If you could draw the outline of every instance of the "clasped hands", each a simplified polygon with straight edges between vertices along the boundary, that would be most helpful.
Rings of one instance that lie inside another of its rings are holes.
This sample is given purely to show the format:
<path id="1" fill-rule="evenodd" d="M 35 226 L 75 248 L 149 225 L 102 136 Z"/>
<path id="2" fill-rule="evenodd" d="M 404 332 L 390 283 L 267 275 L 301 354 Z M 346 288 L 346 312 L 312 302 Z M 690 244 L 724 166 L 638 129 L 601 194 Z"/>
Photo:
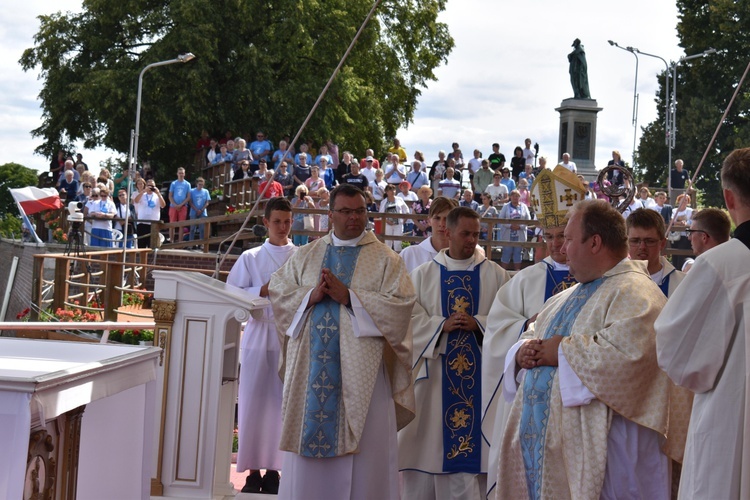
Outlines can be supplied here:
<path id="1" fill-rule="evenodd" d="M 321 272 L 321 277 L 319 283 L 313 290 L 309 299 L 308 308 L 322 301 L 327 296 L 342 305 L 349 307 L 351 302 L 349 289 L 336 276 L 330 269 L 323 268 Z"/>
<path id="2" fill-rule="evenodd" d="M 469 314 L 456 312 L 450 315 L 443 324 L 442 330 L 447 333 L 460 329 L 466 331 L 476 331 L 480 329 L 475 319 Z"/>
<path id="3" fill-rule="evenodd" d="M 555 335 L 547 339 L 533 339 L 525 341 L 518 350 L 516 354 L 516 361 L 517 365 L 524 369 L 528 369 L 540 366 L 558 366 L 558 347 L 563 338 L 561 335 Z"/>

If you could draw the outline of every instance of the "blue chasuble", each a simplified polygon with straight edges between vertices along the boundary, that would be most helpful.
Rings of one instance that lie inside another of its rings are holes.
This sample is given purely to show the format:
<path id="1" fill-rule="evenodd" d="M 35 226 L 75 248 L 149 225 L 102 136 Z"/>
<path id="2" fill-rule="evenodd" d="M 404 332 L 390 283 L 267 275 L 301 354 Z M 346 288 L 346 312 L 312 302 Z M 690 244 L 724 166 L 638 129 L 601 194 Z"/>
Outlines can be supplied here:
<path id="1" fill-rule="evenodd" d="M 301 456 L 320 458 L 336 456 L 339 430 L 339 408 L 342 396 L 340 354 L 340 304 L 327 296 L 320 302 L 315 304 L 311 312 L 310 331 L 310 360 L 302 437 Z M 361 246 L 352 247 L 328 245 L 321 267 L 330 269 L 346 286 L 350 286 Z"/>
<path id="2" fill-rule="evenodd" d="M 549 403 L 551 391 L 557 367 L 547 366 L 540 366 L 528 370 L 523 381 L 523 406 L 520 423 L 520 442 L 530 500 L 535 500 L 541 497 L 541 485 L 546 435 L 549 413 Z M 569 336 L 573 325 L 582 308 L 603 282 L 604 278 L 599 279 L 580 285 L 568 298 L 549 323 L 549 328 L 545 333 L 544 340 L 556 335 Z"/>
<path id="3" fill-rule="evenodd" d="M 553 265 L 546 262 L 544 262 L 547 266 L 547 275 L 544 299 L 545 302 L 551 297 L 571 287 L 577 283 L 574 277 L 570 274 L 569 270 L 555 270 Z"/>
<path id="4" fill-rule="evenodd" d="M 481 473 L 481 351 L 473 331 L 455 330 L 447 334 L 447 345 L 446 352 L 442 357 L 443 366 L 442 389 L 443 429 L 443 472 L 454 472 Z M 480 264 L 471 271 L 449 271 L 441 264 L 441 299 L 443 316 L 447 318 L 453 313 L 462 312 L 474 317 L 478 311 L 480 287 Z"/>

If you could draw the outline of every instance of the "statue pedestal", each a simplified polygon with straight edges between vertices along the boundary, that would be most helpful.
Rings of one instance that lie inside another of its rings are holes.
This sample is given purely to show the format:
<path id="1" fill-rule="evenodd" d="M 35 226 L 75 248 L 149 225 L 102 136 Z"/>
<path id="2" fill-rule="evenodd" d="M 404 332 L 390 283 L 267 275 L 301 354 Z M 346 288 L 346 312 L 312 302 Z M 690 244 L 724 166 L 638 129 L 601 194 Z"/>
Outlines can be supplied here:
<path id="1" fill-rule="evenodd" d="M 595 181 L 598 174 L 595 165 L 595 157 L 597 118 L 598 112 L 602 110 L 595 99 L 581 99 L 569 98 L 562 101 L 561 106 L 555 109 L 560 113 L 560 126 L 558 160 L 566 152 L 570 154 L 572 161 L 576 163 L 577 173 L 583 175 L 589 181 Z"/>

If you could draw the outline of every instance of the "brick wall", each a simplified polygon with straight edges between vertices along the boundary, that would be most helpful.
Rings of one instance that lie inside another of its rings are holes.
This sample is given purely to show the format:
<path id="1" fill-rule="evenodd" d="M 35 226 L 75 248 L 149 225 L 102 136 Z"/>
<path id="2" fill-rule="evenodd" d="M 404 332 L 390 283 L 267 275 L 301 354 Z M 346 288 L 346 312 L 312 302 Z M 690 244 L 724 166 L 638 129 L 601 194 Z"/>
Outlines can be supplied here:
<path id="1" fill-rule="evenodd" d="M 31 305 L 31 299 L 33 264 L 33 255 L 54 252 L 62 252 L 65 248 L 61 245 L 41 245 L 5 239 L 0 239 L 0 283 L 9 283 L 13 257 L 19 257 L 18 265 L 6 315 L 3 321 L 16 321 L 16 315 Z M 5 292 L 5 285 L 1 289 Z"/>

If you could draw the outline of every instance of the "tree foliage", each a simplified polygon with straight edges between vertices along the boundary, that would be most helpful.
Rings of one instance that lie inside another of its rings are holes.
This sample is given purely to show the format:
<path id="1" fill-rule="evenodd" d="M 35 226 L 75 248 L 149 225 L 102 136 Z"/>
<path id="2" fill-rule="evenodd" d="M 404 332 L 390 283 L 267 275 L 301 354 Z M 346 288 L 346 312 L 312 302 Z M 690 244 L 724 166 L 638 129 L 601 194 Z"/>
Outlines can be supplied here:
<path id="1" fill-rule="evenodd" d="M 708 1 L 692 0 L 678 0 L 679 22 L 677 27 L 680 44 L 687 55 L 698 54 L 711 47 L 718 50 L 715 54 L 681 63 L 678 67 L 677 96 L 677 127 L 676 146 L 671 159 L 682 158 L 692 175 L 699 163 L 748 63 L 747 55 L 750 51 L 750 5 L 749 1 L 717 0 Z M 723 202 L 718 176 L 724 158 L 734 149 L 750 146 L 750 130 L 747 125 L 750 108 L 750 81 L 745 81 L 714 144 L 701 168 L 696 186 L 705 192 L 706 205 L 721 206 Z M 667 174 L 667 150 L 664 140 L 664 76 L 660 77 L 660 87 L 656 100 L 659 111 L 658 119 L 644 128 L 638 151 L 638 162 L 643 169 L 643 179 L 666 186 Z"/>
<path id="2" fill-rule="evenodd" d="M 25 51 L 20 61 L 25 70 L 40 69 L 44 83 L 41 95 L 44 123 L 32 133 L 43 140 L 36 152 L 50 156 L 59 144 L 82 140 L 87 148 L 102 145 L 125 154 L 129 149 L 130 129 L 134 128 L 138 74 L 147 64 L 175 58 L 179 53 L 192 52 L 197 56 L 192 62 L 153 68 L 144 75 L 138 158 L 172 169 L 189 158 L 202 129 L 220 137 L 228 129 L 235 135 L 245 135 L 261 129 L 273 138 L 295 134 L 372 6 L 371 0 L 172 0 L 85 0 L 81 14 L 59 13 L 40 17 L 41 25 L 32 47 Z M 412 119 L 420 93 L 435 76 L 433 70 L 446 60 L 454 44 L 446 25 L 436 21 L 447 0 L 384 0 L 355 46 L 349 58 L 304 132 L 304 136 L 333 141 L 358 152 L 369 146 L 379 150 L 384 141 Z"/>
<path id="3" fill-rule="evenodd" d="M 0 218 L 7 215 L 18 216 L 19 214 L 17 207 L 9 191 L 10 188 L 19 188 L 29 186 L 36 186 L 38 182 L 37 172 L 19 164 L 13 162 L 0 165 L 0 195 Z"/>

